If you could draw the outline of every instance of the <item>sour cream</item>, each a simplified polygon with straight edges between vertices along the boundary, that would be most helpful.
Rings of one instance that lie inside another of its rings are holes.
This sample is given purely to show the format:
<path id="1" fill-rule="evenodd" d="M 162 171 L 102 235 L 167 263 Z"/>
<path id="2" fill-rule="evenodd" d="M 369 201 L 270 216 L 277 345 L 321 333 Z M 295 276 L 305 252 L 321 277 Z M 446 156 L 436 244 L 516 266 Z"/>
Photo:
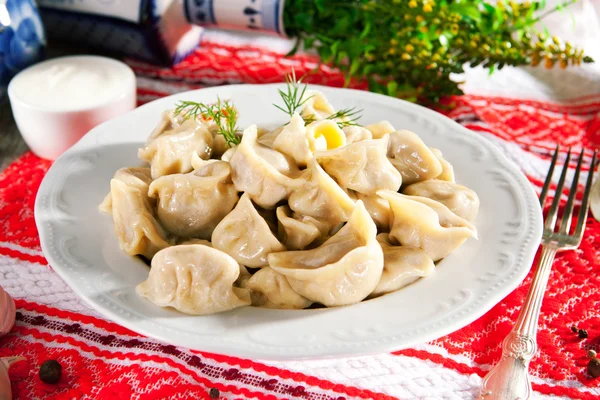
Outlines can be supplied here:
<path id="1" fill-rule="evenodd" d="M 15 76 L 9 84 L 8 92 L 14 116 L 18 127 L 25 141 L 36 154 L 43 158 L 54 159 L 75 143 L 92 128 L 99 124 L 134 108 L 136 87 L 134 73 L 126 64 L 110 58 L 95 56 L 71 56 L 53 59 L 34 65 Z"/>

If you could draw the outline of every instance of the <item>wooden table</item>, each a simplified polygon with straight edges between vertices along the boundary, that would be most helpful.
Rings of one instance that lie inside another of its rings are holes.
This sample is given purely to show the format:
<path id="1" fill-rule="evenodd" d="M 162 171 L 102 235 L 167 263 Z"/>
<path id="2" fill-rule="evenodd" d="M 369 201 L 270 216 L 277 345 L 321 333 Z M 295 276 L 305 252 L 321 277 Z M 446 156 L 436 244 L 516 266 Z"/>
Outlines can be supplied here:
<path id="1" fill-rule="evenodd" d="M 0 106 L 0 171 L 2 171 L 14 160 L 28 150 L 28 148 L 18 130 L 14 120 L 9 102 L 6 99 Z"/>

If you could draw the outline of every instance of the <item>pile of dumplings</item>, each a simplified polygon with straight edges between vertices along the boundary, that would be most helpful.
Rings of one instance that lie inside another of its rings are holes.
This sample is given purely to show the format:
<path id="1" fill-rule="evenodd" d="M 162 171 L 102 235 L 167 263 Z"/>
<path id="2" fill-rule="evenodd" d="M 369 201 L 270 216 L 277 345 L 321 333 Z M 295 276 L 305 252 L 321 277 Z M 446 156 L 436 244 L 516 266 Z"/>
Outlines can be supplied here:
<path id="1" fill-rule="evenodd" d="M 433 272 L 435 265 L 469 238 L 476 238 L 477 232 L 472 223 L 478 211 L 479 199 L 472 190 L 455 183 L 453 169 L 439 150 L 427 147 L 415 133 L 396 129 L 387 121 L 367 126 L 337 124 L 344 121 L 328 119 L 335 110 L 320 92 L 307 92 L 308 98 L 300 112 L 293 115 L 288 123 L 274 131 L 262 130 L 253 125 L 244 130 L 239 145 L 229 148 L 213 121 L 186 119 L 168 110 L 137 155 L 146 166 L 119 169 L 110 182 L 110 192 L 99 208 L 111 215 L 121 250 L 132 256 L 139 256 L 151 264 L 147 280 L 136 286 L 137 293 L 157 306 L 173 308 L 187 314 L 202 315 L 225 311 L 244 306 L 290 309 L 349 305 L 397 290 Z"/>

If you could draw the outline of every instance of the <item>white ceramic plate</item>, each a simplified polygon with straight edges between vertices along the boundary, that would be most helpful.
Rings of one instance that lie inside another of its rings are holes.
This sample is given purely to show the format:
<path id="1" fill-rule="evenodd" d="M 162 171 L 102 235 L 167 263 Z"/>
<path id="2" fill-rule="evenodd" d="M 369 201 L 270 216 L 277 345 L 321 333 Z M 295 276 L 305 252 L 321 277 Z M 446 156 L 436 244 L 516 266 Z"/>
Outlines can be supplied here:
<path id="1" fill-rule="evenodd" d="M 517 287 L 529 270 L 541 236 L 541 213 L 535 193 L 524 175 L 489 142 L 440 114 L 419 106 L 385 96 L 354 90 L 319 87 L 337 109 L 356 106 L 364 110 L 361 122 L 365 124 L 387 119 L 398 129 L 410 129 L 419 134 L 428 145 L 439 148 L 454 167 L 458 182 L 476 190 L 482 206 L 475 222 L 480 240 L 471 239 L 439 264 L 433 275 L 392 294 L 351 306 L 317 310 L 271 310 L 248 307 L 209 316 L 188 316 L 171 309 L 162 309 L 137 296 L 135 286 L 147 278 L 149 267 L 119 250 L 110 216 L 100 213 L 97 207 L 109 190 L 109 181 L 117 169 L 138 164 L 137 149 L 144 142 L 164 111 L 181 99 L 210 102 L 219 98 L 233 100 L 240 111 L 240 128 L 256 122 L 259 126 L 274 127 L 286 121 L 284 115 L 271 105 L 280 101 L 277 92 L 279 85 L 234 85 L 192 91 L 157 100 L 95 128 L 54 163 L 41 185 L 35 207 L 35 215 L 44 254 L 54 269 L 88 304 L 108 318 L 132 330 L 172 344 L 200 350 L 244 357 L 282 360 L 356 355 L 396 350 L 446 335 L 474 321 Z"/>

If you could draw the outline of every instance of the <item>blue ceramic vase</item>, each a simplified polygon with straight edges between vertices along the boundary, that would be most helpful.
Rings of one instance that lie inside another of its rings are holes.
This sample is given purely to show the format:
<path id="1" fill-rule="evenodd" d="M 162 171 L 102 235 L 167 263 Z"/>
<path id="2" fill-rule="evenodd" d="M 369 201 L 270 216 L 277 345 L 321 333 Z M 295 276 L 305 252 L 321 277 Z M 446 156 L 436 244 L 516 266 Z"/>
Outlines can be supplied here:
<path id="1" fill-rule="evenodd" d="M 45 36 L 40 16 L 34 0 L 0 0 L 0 96 L 5 99 L 6 88 L 11 78 L 18 72 L 42 59 L 46 43 Z"/>

